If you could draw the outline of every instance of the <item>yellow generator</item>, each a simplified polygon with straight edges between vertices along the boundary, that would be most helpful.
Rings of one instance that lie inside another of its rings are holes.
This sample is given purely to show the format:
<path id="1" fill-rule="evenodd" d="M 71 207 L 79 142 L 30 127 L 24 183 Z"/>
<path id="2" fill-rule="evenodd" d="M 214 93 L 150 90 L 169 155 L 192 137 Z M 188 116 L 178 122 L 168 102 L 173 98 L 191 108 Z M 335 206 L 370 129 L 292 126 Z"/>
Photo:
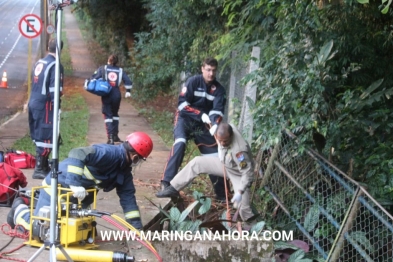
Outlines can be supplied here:
<path id="1" fill-rule="evenodd" d="M 81 209 L 81 203 L 76 204 L 69 201 L 73 194 L 70 189 L 58 187 L 57 217 L 56 230 L 56 235 L 55 239 L 64 247 L 67 254 L 73 261 L 80 261 L 91 262 L 102 261 L 135 262 L 134 256 L 130 256 L 126 253 L 117 251 L 113 252 L 109 251 L 91 250 L 87 251 L 87 249 L 99 248 L 95 243 L 96 232 L 96 217 L 101 217 L 108 219 L 107 217 L 112 217 L 126 227 L 131 227 L 127 222 L 115 215 L 106 212 L 102 212 L 95 210 L 96 206 L 96 196 L 97 192 L 94 188 L 86 191 L 93 195 L 93 202 L 90 209 Z M 50 206 L 45 206 L 39 209 L 38 215 L 34 216 L 34 198 L 32 198 L 30 213 L 31 215 L 30 233 L 29 240 L 24 244 L 42 248 L 43 244 L 49 249 L 50 233 Z M 64 260 L 66 259 L 63 253 L 56 251 L 56 255 L 57 259 Z M 32 195 L 34 196 L 35 191 L 43 188 L 47 190 L 48 186 L 42 186 L 32 188 Z"/>
<path id="2" fill-rule="evenodd" d="M 59 188 L 57 211 L 58 215 L 56 233 L 58 234 L 55 238 L 59 240 L 60 244 L 66 248 L 90 249 L 98 247 L 94 243 L 96 231 L 96 226 L 95 215 L 93 214 L 96 207 L 96 195 L 97 191 L 94 189 L 87 190 L 89 194 L 93 194 L 93 202 L 91 206 L 92 209 L 82 209 L 80 204 L 71 203 L 70 199 L 73 193 L 67 188 Z M 49 241 L 50 225 L 50 206 L 41 207 L 36 216 L 34 216 L 34 199 L 32 199 L 31 208 L 31 221 L 30 236 L 28 242 L 26 243 L 32 246 L 41 247 L 45 241 Z M 33 187 L 33 196 L 35 191 L 46 187 Z"/>

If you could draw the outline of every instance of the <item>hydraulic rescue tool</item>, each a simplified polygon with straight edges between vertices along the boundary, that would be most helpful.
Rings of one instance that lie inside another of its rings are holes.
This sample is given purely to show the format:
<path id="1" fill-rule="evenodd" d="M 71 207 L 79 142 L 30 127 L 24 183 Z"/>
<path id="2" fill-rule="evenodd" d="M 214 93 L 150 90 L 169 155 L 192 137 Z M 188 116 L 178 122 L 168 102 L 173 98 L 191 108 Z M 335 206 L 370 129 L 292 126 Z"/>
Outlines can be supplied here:
<path id="1" fill-rule="evenodd" d="M 72 203 L 72 191 L 68 188 L 58 187 L 57 217 L 56 238 L 66 250 L 67 254 L 75 261 L 104 261 L 131 262 L 135 261 L 134 257 L 122 252 L 115 251 L 89 250 L 98 248 L 99 246 L 95 244 L 96 231 L 96 217 L 102 218 L 110 222 L 113 220 L 106 217 L 111 217 L 119 223 L 123 225 L 128 225 L 132 228 L 128 223 L 119 217 L 106 212 L 102 212 L 95 210 L 96 206 L 96 189 L 90 189 L 86 191 L 90 194 L 93 194 L 93 201 L 90 208 L 82 208 L 81 203 Z M 37 247 L 40 247 L 48 242 L 50 237 L 50 206 L 44 206 L 39 209 L 37 215 L 34 215 L 34 199 L 32 197 L 30 211 L 31 215 L 30 234 L 29 239 L 25 244 Z M 62 261 L 65 257 L 62 252 L 56 252 L 56 258 Z M 32 188 L 33 195 L 38 190 L 42 188 L 47 190 L 48 186 L 42 186 Z M 114 220 L 113 224 L 117 224 Z"/>

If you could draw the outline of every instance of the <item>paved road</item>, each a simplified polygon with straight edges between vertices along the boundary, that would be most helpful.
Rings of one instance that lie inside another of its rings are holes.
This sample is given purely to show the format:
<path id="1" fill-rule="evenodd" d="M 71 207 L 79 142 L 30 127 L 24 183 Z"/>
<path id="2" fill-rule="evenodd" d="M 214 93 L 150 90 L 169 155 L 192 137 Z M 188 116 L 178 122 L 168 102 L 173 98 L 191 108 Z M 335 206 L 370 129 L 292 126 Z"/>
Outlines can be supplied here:
<path id="1" fill-rule="evenodd" d="M 36 56 L 39 46 L 39 36 L 30 40 L 22 35 L 19 30 L 19 22 L 24 15 L 31 14 L 39 15 L 40 7 L 40 0 L 0 0 L 0 79 L 6 70 L 8 81 L 8 89 L 0 88 L 0 122 L 7 118 L 22 108 L 27 98 L 27 83 L 29 55 L 29 41 L 31 41 L 31 52 L 30 56 L 31 68 L 38 56 Z"/>

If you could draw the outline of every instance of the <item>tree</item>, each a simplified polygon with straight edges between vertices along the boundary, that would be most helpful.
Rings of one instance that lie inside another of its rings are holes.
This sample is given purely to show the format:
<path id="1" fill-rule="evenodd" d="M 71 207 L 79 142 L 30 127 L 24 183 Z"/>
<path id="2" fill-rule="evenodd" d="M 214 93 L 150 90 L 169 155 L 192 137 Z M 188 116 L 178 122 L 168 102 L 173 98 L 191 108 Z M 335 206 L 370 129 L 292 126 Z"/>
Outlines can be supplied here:
<path id="1" fill-rule="evenodd" d="M 246 56 L 250 45 L 257 45 L 261 47 L 260 69 L 244 78 L 244 82 L 253 81 L 258 84 L 259 96 L 254 107 L 255 135 L 254 146 L 272 146 L 279 138 L 283 127 L 302 132 L 300 138 L 304 145 L 313 145 L 313 134 L 318 133 L 326 139 L 325 154 L 331 147 L 335 148 L 335 163 L 345 171 L 353 170 L 351 174 L 356 180 L 367 183 L 372 180 L 375 186 L 369 189 L 375 196 L 391 198 L 393 172 L 391 157 L 393 142 L 391 138 L 393 121 L 391 96 L 393 89 L 393 69 L 389 55 L 393 50 L 391 31 L 387 25 L 392 24 L 392 16 L 382 16 L 376 4 L 362 5 L 346 3 L 319 6 L 315 1 L 285 1 L 275 2 L 274 1 L 226 1 L 224 8 L 231 19 L 227 22 L 232 28 L 218 41 L 227 43 L 222 48 L 222 55 L 227 57 L 232 49 Z"/>

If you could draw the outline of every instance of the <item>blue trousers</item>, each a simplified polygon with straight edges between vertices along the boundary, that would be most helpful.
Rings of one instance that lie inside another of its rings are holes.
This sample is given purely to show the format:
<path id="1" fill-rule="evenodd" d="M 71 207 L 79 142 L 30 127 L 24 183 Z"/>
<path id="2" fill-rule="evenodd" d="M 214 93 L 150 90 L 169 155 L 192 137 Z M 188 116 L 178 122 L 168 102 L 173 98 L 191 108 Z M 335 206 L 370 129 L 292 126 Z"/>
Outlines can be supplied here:
<path id="1" fill-rule="evenodd" d="M 112 88 L 112 90 L 109 95 L 105 96 L 102 97 L 102 114 L 104 115 L 107 134 L 108 135 L 118 135 L 119 129 L 119 116 L 118 112 L 120 107 L 121 99 L 121 94 L 119 88 L 115 87 L 117 88 Z"/>
<path id="2" fill-rule="evenodd" d="M 175 176 L 177 174 L 183 160 L 185 154 L 186 144 L 188 140 L 193 139 L 201 154 L 205 156 L 213 156 L 218 157 L 218 148 L 214 137 L 210 133 L 204 123 L 194 121 L 190 121 L 179 116 L 176 120 L 174 130 L 174 139 L 175 141 L 172 147 L 164 173 L 163 181 L 170 182 Z M 216 196 L 220 199 L 225 199 L 225 187 L 223 178 L 213 175 L 208 175 L 213 185 Z"/>
<path id="3" fill-rule="evenodd" d="M 29 123 L 30 135 L 36 146 L 36 155 L 48 156 L 52 150 L 53 134 L 53 107 L 51 102 L 47 101 L 44 103 L 40 103 L 37 101 L 29 103 L 29 113 L 28 117 Z"/>

